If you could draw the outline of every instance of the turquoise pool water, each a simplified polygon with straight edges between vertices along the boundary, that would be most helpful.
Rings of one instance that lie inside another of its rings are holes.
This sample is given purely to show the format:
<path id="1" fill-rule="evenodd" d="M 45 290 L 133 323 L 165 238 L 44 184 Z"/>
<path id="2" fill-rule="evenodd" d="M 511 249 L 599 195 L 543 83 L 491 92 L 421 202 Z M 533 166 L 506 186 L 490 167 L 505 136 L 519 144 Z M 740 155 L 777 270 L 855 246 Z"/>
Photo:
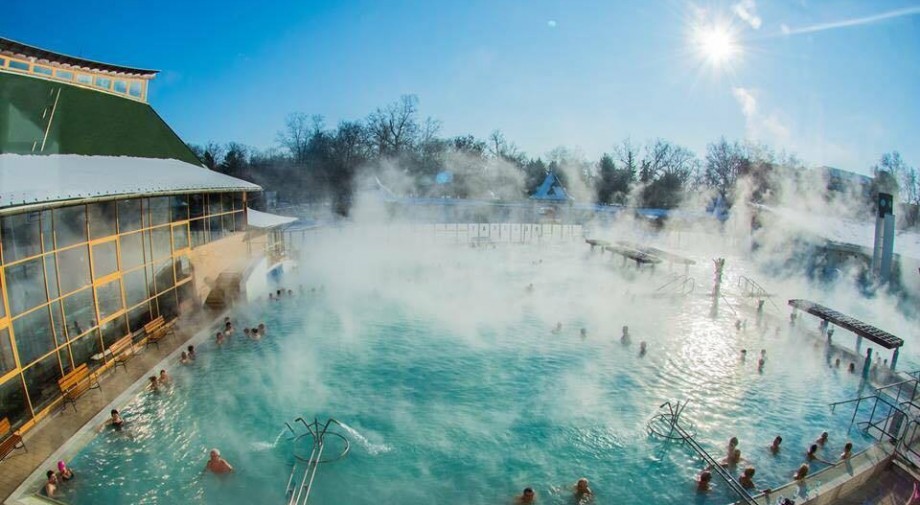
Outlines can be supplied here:
<path id="1" fill-rule="evenodd" d="M 820 456 L 834 460 L 848 438 L 860 449 L 868 444 L 856 431 L 846 433 L 852 410 L 831 415 L 827 403 L 856 396 L 862 386 L 858 377 L 828 366 L 821 346 L 777 323 L 762 331 L 750 320 L 745 332 L 734 329 L 735 316 L 723 305 L 720 317 L 710 318 L 706 292 L 711 274 L 706 263 L 690 272 L 704 288 L 685 298 L 652 298 L 646 295 L 668 275 L 615 270 L 608 259 L 586 255 L 583 247 L 459 250 L 449 256 L 388 257 L 365 265 L 355 253 L 316 251 L 300 272 L 307 286 L 304 295 L 274 303 L 259 302 L 233 313 L 237 332 L 222 348 L 209 341 L 198 346 L 200 356 L 193 365 L 167 364 L 176 385 L 161 393 L 142 392 L 120 408 L 129 424 L 125 433 L 102 431 L 69 462 L 79 477 L 64 487 L 64 501 L 78 505 L 104 503 L 284 503 L 292 456 L 283 426 L 295 418 L 333 417 L 345 423 L 352 449 L 345 459 L 320 467 L 310 504 L 506 504 L 527 485 L 536 489 L 542 504 L 572 503 L 570 488 L 579 477 L 588 477 L 599 503 L 728 503 L 736 500 L 715 476 L 713 493 L 696 495 L 693 480 L 703 465 L 689 448 L 647 435 L 646 424 L 665 400 L 691 400 L 685 416 L 696 426 L 700 442 L 721 458 L 730 435 L 739 436 L 743 454 L 757 469 L 755 480 L 761 488 L 785 483 L 802 460 L 806 446 L 826 428 L 832 440 Z M 217 446 L 236 469 L 230 476 L 203 475 L 208 449 Z M 240 329 L 265 321 L 270 335 L 259 341 L 244 339 Z M 765 449 L 776 434 L 784 436 L 783 451 L 774 457 Z M 630 324 L 633 343 L 626 347 L 618 341 L 621 325 Z M 758 373 L 756 362 L 760 348 L 767 349 L 767 365 Z M 746 319 L 751 315 L 726 287 L 729 299 Z M 650 352 L 640 358 L 638 341 L 647 340 Z M 556 321 L 564 323 L 561 334 L 549 332 Z M 742 348 L 750 350 L 745 363 L 738 359 Z"/>

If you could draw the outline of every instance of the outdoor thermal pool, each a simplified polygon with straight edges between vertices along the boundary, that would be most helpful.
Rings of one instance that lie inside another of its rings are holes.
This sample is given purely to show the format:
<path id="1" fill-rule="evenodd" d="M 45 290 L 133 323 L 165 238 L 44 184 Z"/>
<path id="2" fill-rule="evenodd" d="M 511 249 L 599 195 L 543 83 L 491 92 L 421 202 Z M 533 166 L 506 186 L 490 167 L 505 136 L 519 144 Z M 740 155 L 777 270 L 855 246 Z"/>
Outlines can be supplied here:
<path id="1" fill-rule="evenodd" d="M 198 360 L 190 366 L 166 362 L 175 384 L 163 392 L 143 392 L 119 407 L 129 425 L 124 432 L 104 430 L 68 460 L 79 477 L 63 486 L 63 501 L 74 504 L 117 503 L 286 503 L 285 488 L 293 459 L 284 424 L 298 417 L 336 418 L 351 428 L 341 431 L 353 445 L 346 458 L 320 467 L 310 504 L 506 504 L 527 485 L 536 489 L 540 504 L 572 503 L 571 487 L 580 476 L 589 478 L 598 503 L 728 503 L 737 500 L 715 476 L 713 492 L 698 496 L 694 481 L 703 464 L 688 447 L 649 436 L 645 425 L 665 400 L 691 400 L 684 418 L 695 425 L 701 444 L 721 459 L 729 437 L 738 435 L 743 456 L 756 468 L 757 487 L 776 487 L 789 480 L 809 444 L 825 429 L 831 440 L 820 456 L 834 461 L 848 439 L 860 450 L 870 443 L 855 431 L 847 432 L 852 410 L 831 415 L 827 403 L 858 396 L 860 377 L 827 365 L 822 347 L 806 337 L 790 334 L 785 312 L 758 329 L 751 318 L 743 331 L 735 330 L 735 317 L 723 302 L 719 318 L 710 318 L 711 261 L 703 256 L 690 273 L 697 281 L 696 293 L 683 297 L 653 298 L 646 295 L 668 279 L 666 268 L 654 274 L 625 270 L 608 256 L 590 255 L 583 244 L 475 249 L 435 246 L 412 251 L 395 242 L 381 249 L 403 253 L 369 255 L 356 248 L 319 247 L 308 252 L 300 272 L 286 279 L 296 296 L 276 302 L 260 301 L 232 313 L 237 332 L 220 348 L 210 339 L 198 346 Z M 209 448 L 218 447 L 236 470 L 226 477 L 202 473 Z M 729 257 L 724 292 L 739 312 L 743 301 L 732 296 L 731 280 L 744 270 Z M 243 337 L 241 328 L 265 322 L 269 335 L 257 342 Z M 784 436 L 783 450 L 774 457 L 766 449 L 776 434 Z M 622 325 L 629 324 L 633 344 L 624 346 L 619 339 Z M 756 369 L 760 348 L 768 351 L 764 370 Z M 639 357 L 640 340 L 648 341 L 648 354 Z M 739 359 L 742 348 L 749 349 L 747 361 Z M 561 333 L 550 332 L 561 321 Z"/>

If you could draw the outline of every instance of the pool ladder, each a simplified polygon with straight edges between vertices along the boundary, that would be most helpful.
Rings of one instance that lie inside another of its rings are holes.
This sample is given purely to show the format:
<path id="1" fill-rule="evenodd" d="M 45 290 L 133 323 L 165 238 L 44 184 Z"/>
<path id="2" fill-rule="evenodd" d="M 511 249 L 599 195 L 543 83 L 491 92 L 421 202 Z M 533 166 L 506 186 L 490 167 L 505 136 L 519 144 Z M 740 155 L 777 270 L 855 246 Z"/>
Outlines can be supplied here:
<path id="1" fill-rule="evenodd" d="M 336 419 L 330 418 L 322 425 L 316 417 L 312 423 L 308 423 L 301 417 L 294 420 L 294 425 L 300 424 L 304 426 L 306 432 L 298 433 L 288 422 L 284 423 L 292 435 L 294 461 L 286 487 L 287 505 L 307 505 L 319 464 L 335 461 L 344 457 L 349 451 L 350 445 L 347 439 L 342 434 L 327 430 L 331 424 L 341 425 Z M 324 459 L 325 439 L 327 435 L 340 438 L 344 443 L 344 449 L 335 457 Z M 312 449 L 309 456 L 305 458 L 297 453 L 297 445 L 299 441 L 308 436 L 312 437 Z"/>
<path id="2" fill-rule="evenodd" d="M 673 405 L 669 400 L 660 406 L 661 411 L 652 418 L 647 425 L 649 432 L 666 439 L 686 442 L 727 484 L 729 488 L 740 498 L 740 502 L 749 505 L 757 505 L 757 503 L 732 475 L 701 446 L 694 438 L 694 434 L 682 425 L 680 417 L 690 400 L 683 403 L 677 402 Z M 663 411 L 666 406 L 668 411 Z M 691 424 L 690 430 L 694 429 Z"/>

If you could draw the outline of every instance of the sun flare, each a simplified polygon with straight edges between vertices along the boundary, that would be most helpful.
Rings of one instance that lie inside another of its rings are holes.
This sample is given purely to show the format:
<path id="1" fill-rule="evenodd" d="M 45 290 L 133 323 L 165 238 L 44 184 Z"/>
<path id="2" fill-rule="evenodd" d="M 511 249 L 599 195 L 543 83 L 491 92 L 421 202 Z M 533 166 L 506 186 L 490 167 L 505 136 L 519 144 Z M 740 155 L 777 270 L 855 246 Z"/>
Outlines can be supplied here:
<path id="1" fill-rule="evenodd" d="M 740 52 L 740 48 L 733 33 L 726 27 L 715 25 L 698 27 L 695 31 L 693 41 L 696 49 L 700 56 L 712 65 L 718 67 L 722 66 L 729 62 Z"/>

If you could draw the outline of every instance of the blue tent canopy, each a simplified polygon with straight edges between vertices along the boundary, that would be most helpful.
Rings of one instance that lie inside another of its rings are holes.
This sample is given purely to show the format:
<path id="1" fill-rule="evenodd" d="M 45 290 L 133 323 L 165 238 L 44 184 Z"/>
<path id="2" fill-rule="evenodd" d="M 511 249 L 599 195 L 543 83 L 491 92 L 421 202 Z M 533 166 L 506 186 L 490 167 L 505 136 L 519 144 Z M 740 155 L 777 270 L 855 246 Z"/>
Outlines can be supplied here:
<path id="1" fill-rule="evenodd" d="M 555 172 L 549 172 L 543 182 L 530 197 L 530 199 L 543 201 L 558 202 L 568 202 L 574 200 L 567 192 Z"/>

